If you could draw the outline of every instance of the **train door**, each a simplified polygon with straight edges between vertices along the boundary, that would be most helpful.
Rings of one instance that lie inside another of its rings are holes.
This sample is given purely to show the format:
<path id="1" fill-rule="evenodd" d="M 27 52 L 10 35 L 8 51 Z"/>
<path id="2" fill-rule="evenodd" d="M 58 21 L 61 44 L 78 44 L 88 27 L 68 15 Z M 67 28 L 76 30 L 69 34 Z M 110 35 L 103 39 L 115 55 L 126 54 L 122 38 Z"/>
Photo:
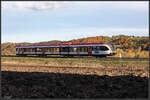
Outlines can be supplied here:
<path id="1" fill-rule="evenodd" d="M 42 48 L 42 54 L 44 57 L 45 53 L 45 48 Z"/>
<path id="2" fill-rule="evenodd" d="M 61 45 L 59 48 L 59 55 L 61 55 Z"/>
<path id="3" fill-rule="evenodd" d="M 37 53 L 37 48 L 35 48 L 35 56 Z"/>
<path id="4" fill-rule="evenodd" d="M 20 48 L 18 48 L 18 54 L 20 54 Z"/>
<path id="5" fill-rule="evenodd" d="M 24 48 L 22 48 L 22 51 L 21 49 L 22 52 L 22 56 L 24 53 Z"/>
<path id="6" fill-rule="evenodd" d="M 89 46 L 88 49 L 88 55 L 91 56 L 92 54 L 92 47 Z"/>

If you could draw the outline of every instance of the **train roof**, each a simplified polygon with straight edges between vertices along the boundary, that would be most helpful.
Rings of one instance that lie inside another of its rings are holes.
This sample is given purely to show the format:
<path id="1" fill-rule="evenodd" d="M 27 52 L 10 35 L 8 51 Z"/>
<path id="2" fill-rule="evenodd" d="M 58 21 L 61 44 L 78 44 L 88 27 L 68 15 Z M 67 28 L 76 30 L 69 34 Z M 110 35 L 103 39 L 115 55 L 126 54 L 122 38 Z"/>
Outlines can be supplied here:
<path id="1" fill-rule="evenodd" d="M 72 44 L 68 43 L 65 43 L 61 44 L 54 44 L 40 45 L 33 45 L 19 46 L 19 45 L 15 47 L 18 48 L 22 48 L 27 47 L 25 48 L 30 47 L 44 47 L 55 46 L 53 47 L 62 46 L 79 46 L 86 45 L 84 46 L 93 45 L 111 45 L 108 43 L 82 43 Z"/>

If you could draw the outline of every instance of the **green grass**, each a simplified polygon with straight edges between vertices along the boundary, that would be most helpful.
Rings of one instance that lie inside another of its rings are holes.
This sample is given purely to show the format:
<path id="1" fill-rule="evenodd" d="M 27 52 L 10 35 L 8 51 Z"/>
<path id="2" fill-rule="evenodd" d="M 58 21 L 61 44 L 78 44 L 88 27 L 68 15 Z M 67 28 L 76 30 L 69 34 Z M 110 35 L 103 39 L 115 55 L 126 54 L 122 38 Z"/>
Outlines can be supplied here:
<path id="1" fill-rule="evenodd" d="M 11 61 L 41 61 L 56 62 L 62 62 L 60 63 L 65 62 L 76 62 L 80 63 L 78 62 L 86 63 L 86 62 L 90 63 L 94 63 L 107 64 L 149 64 L 149 61 L 125 61 L 121 60 L 107 61 L 103 60 L 89 59 L 84 59 L 70 58 L 38 58 L 24 57 L 1 57 L 2 61 L 8 60 L 6 61 L 10 60 Z"/>

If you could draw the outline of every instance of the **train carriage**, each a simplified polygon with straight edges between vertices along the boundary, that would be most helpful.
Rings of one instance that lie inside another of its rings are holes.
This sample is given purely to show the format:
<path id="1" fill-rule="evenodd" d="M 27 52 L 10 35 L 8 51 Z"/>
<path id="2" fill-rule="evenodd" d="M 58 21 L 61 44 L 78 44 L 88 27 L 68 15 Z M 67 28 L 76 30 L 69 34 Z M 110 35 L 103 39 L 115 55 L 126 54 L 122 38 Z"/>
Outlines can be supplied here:
<path id="1" fill-rule="evenodd" d="M 113 45 L 108 43 L 83 43 L 79 44 L 57 44 L 41 45 L 37 45 L 21 46 L 16 46 L 16 55 L 23 55 L 21 56 L 30 55 L 37 55 L 41 56 L 52 55 L 59 55 L 76 56 L 81 56 L 79 55 L 84 56 L 110 56 L 115 54 L 116 53 L 115 49 Z"/>

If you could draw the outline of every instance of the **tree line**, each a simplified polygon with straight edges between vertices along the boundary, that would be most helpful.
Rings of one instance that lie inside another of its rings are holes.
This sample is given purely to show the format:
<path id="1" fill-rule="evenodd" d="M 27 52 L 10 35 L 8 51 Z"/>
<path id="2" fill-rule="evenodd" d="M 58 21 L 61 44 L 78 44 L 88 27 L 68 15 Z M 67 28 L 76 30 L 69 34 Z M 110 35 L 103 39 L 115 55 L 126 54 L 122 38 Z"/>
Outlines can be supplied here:
<path id="1" fill-rule="evenodd" d="M 71 44 L 78 43 L 109 43 L 113 44 L 116 48 L 117 49 L 123 50 L 124 51 L 128 51 L 128 53 L 144 51 L 148 51 L 149 49 L 149 37 L 147 36 L 130 36 L 122 35 L 119 35 L 110 37 L 106 36 L 99 36 L 83 38 L 75 39 L 67 41 L 63 41 L 57 40 L 47 41 L 35 43 L 22 42 L 20 43 L 12 43 L 10 42 L 2 43 L 1 46 L 2 55 L 14 55 L 15 53 L 15 46 L 18 45 L 33 45 L 50 44 L 54 44 L 69 43 L 73 43 Z"/>

